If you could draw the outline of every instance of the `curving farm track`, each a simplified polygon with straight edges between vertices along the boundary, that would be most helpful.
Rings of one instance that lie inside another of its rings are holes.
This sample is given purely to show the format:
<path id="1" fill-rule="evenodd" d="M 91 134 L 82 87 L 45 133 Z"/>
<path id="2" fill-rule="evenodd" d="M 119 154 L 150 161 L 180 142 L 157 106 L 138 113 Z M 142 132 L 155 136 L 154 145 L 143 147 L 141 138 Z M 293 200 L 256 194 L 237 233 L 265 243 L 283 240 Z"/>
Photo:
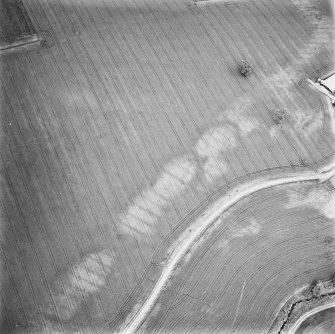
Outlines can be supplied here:
<path id="1" fill-rule="evenodd" d="M 279 178 L 271 177 L 267 180 L 257 180 L 243 185 L 230 191 L 230 192 L 218 201 L 191 225 L 186 233 L 180 237 L 176 244 L 172 249 L 169 256 L 164 264 L 164 268 L 160 277 L 149 295 L 143 304 L 139 306 L 135 306 L 135 314 L 131 316 L 129 320 L 127 319 L 126 324 L 120 331 L 123 333 L 135 333 L 141 325 L 144 322 L 160 296 L 176 268 L 181 261 L 194 245 L 198 246 L 198 241 L 208 228 L 216 222 L 225 211 L 229 209 L 240 200 L 261 190 L 281 185 L 303 182 L 317 182 L 321 183 L 331 180 L 335 175 L 335 161 L 330 164 L 322 168 L 316 172 L 306 172 L 301 175 L 288 174 Z"/>
<path id="2" fill-rule="evenodd" d="M 291 291 L 292 282 L 280 290 L 263 288 L 264 276 L 273 283 L 281 274 L 277 263 L 286 263 L 284 270 L 292 272 L 292 280 L 300 270 L 299 259 L 308 263 L 308 248 L 319 251 L 315 235 L 321 237 L 331 229 L 317 211 L 309 211 L 311 217 L 298 219 L 305 208 L 293 208 L 283 214 L 276 210 L 279 202 L 288 199 L 276 189 L 304 186 L 306 182 L 315 185 L 331 174 L 317 169 L 333 156 L 335 123 L 323 97 L 306 85 L 306 78 L 315 79 L 328 71 L 334 60 L 330 43 L 333 39 L 333 22 L 329 10 L 330 1 L 304 0 L 280 0 L 221 1 L 208 6 L 197 6 L 190 0 L 30 0 L 23 1 L 36 30 L 45 43 L 37 50 L 13 54 L 0 58 L 0 235 L 1 333 L 86 333 L 113 332 L 126 322 L 134 329 L 142 322 L 160 294 L 159 299 L 143 327 L 157 331 L 177 332 L 180 328 L 190 332 L 203 320 L 220 327 L 228 319 L 232 319 L 232 330 L 238 330 L 247 305 L 257 308 L 252 302 L 253 291 L 246 278 L 254 281 L 265 302 L 260 304 L 260 315 L 250 321 L 252 326 L 272 305 L 268 293 L 276 301 Z M 289 239 L 294 243 L 297 238 L 302 242 L 284 255 L 269 259 L 270 270 L 253 260 L 260 259 L 266 263 L 272 246 L 265 241 L 272 236 L 273 246 L 284 251 L 287 243 L 279 238 L 291 229 L 300 232 Z M 255 70 L 252 76 L 242 79 L 236 70 L 237 62 L 246 57 L 253 63 Z M 286 110 L 287 118 L 282 128 L 275 127 L 273 117 L 277 108 Z M 313 269 L 331 270 L 332 258 L 326 253 L 327 259 Z M 219 285 L 222 290 L 206 294 L 206 281 Z M 167 312 L 157 321 L 155 316 L 165 312 L 161 300 L 166 300 L 169 293 L 173 304 L 166 303 Z M 221 221 L 237 207 L 242 210 L 227 223 Z M 174 295 L 170 289 L 180 282 L 180 294 Z M 211 241 L 215 236 L 218 248 L 214 248 L 202 239 Z M 276 217 L 265 216 L 271 204 Z M 225 313 L 232 302 L 236 314 Z M 230 247 L 233 252 L 226 258 L 220 256 Z M 253 244 L 258 241 L 265 247 L 254 250 Z M 256 236 L 245 243 L 238 241 L 249 236 Z M 224 314 L 219 318 L 215 309 L 220 308 Z M 266 231 L 267 224 L 272 227 L 273 235 Z M 254 211 L 257 219 L 249 220 Z M 233 238 L 226 241 L 226 232 Z"/>
<path id="3" fill-rule="evenodd" d="M 310 318 L 319 313 L 320 313 L 325 310 L 332 308 L 334 308 L 335 304 L 335 303 L 333 303 L 316 308 L 308 312 L 295 323 L 292 327 L 288 333 L 289 334 L 301 334 L 305 333 L 303 330 L 299 331 L 299 328 L 303 323 L 306 319 Z M 313 332 L 310 329 L 307 333 L 316 334 L 319 332 L 327 334 L 327 331 L 323 332 L 323 327 L 334 327 L 335 321 L 335 319 L 330 318 L 328 321 L 323 320 L 318 326 L 314 326 L 316 327 Z"/>

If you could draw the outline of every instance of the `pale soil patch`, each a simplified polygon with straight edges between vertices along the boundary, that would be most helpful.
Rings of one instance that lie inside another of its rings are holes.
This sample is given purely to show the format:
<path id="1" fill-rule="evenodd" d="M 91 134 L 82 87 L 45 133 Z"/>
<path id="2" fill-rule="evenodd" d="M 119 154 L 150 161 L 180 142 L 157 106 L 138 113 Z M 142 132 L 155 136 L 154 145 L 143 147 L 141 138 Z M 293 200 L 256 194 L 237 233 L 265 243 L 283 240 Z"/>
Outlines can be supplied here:
<path id="1" fill-rule="evenodd" d="M 323 114 L 321 108 L 314 109 L 302 107 L 299 108 L 291 103 L 296 100 L 295 96 L 297 93 L 297 89 L 294 84 L 293 78 L 291 78 L 297 74 L 289 73 L 278 73 L 273 79 L 267 80 L 267 84 L 272 87 L 272 89 L 279 93 L 278 96 L 280 99 L 281 107 L 288 111 L 287 114 L 287 119 L 285 122 L 292 124 L 294 129 L 301 135 L 305 137 L 310 137 L 317 134 L 322 129 L 323 123 Z M 271 128 L 269 133 L 272 139 L 276 136 L 276 131 Z"/>
<path id="2" fill-rule="evenodd" d="M 202 167 L 204 172 L 206 181 L 209 183 L 213 182 L 215 179 L 221 176 L 228 170 L 228 166 L 227 166 L 225 161 L 219 159 L 221 158 L 218 157 L 209 157 Z"/>
<path id="3" fill-rule="evenodd" d="M 176 160 L 172 163 L 168 165 L 164 168 L 164 172 L 156 183 L 153 188 L 156 193 L 164 198 L 170 198 L 170 196 L 175 196 L 185 189 L 188 184 L 193 178 L 196 171 L 196 167 L 193 160 L 183 157 Z"/>
<path id="4" fill-rule="evenodd" d="M 67 320 L 71 318 L 81 305 L 86 298 L 95 293 L 106 284 L 107 276 L 112 272 L 114 263 L 110 251 L 106 250 L 99 253 L 93 253 L 89 255 L 80 262 L 76 264 L 66 273 L 65 277 L 59 278 L 56 283 L 55 289 L 52 293 L 54 296 L 54 301 L 60 318 Z M 52 310 L 47 308 L 46 313 L 50 315 L 54 315 Z"/>
<path id="5" fill-rule="evenodd" d="M 308 206 L 320 210 L 326 217 L 331 219 L 335 219 L 335 194 L 331 193 L 325 189 L 320 189 L 311 191 L 307 194 L 297 191 L 291 191 L 288 196 L 289 196 L 288 202 L 285 207 L 289 209 L 300 206 Z M 332 178 L 331 180 L 332 184 L 334 182 Z"/>
<path id="6" fill-rule="evenodd" d="M 280 134 L 280 131 L 277 126 L 273 126 L 270 130 L 269 133 L 271 138 L 278 138 Z"/>
<path id="7" fill-rule="evenodd" d="M 197 143 L 195 147 L 196 150 L 199 155 L 204 158 L 213 156 L 217 156 L 219 153 L 224 151 L 228 149 L 235 148 L 236 144 L 235 130 L 230 125 L 226 125 L 220 127 L 208 130 L 200 139 Z"/>
<path id="8" fill-rule="evenodd" d="M 255 118 L 241 114 L 239 113 L 240 109 L 239 111 L 238 109 L 234 111 L 236 112 L 229 115 L 228 114 L 228 119 L 233 122 L 235 123 L 239 130 L 239 134 L 243 137 L 247 136 L 253 131 L 260 127 L 260 125 Z M 248 106 L 251 107 L 251 106 L 252 105 Z"/>
<path id="9" fill-rule="evenodd" d="M 199 139 L 194 148 L 200 157 L 206 159 L 202 165 L 205 177 L 208 182 L 221 175 L 227 170 L 226 164 L 219 158 L 222 153 L 235 148 L 237 144 L 236 139 L 238 132 L 234 127 L 222 125 L 205 132 L 203 136 Z M 260 125 L 252 118 L 245 115 L 245 110 L 250 110 L 252 103 L 245 95 L 236 101 L 231 107 L 226 109 L 220 120 L 223 121 L 228 120 L 234 123 L 238 128 L 241 135 L 245 137 Z M 279 94 L 282 101 L 289 100 L 294 100 L 294 81 L 297 77 L 296 67 L 306 63 L 306 57 L 300 59 L 287 69 L 287 73 L 277 73 L 265 82 L 272 86 Z M 316 131 L 320 129 L 320 115 L 308 114 L 304 114 L 303 111 L 298 110 L 293 118 L 296 129 L 308 136 L 312 135 Z M 247 227 L 239 231 L 235 231 L 234 237 L 241 237 L 247 235 L 253 235 L 259 233 L 259 227 L 255 221 Z M 316 196 L 320 202 L 319 194 L 311 194 L 304 205 L 308 205 L 315 202 Z M 312 52 L 315 45 L 313 44 L 311 48 L 308 44 L 306 50 L 301 50 L 302 55 L 307 51 L 307 57 L 315 56 Z M 317 43 L 317 34 L 311 37 L 311 42 L 316 43 L 318 47 L 321 43 L 325 43 L 325 38 Z M 184 235 L 177 241 L 178 246 L 182 245 L 184 240 L 186 244 L 188 236 Z M 227 247 L 229 241 L 225 241 L 223 248 Z M 158 282 L 155 289 L 159 289 L 160 282 Z M 275 136 L 274 130 L 269 135 Z M 179 248 L 175 247 L 170 254 Z M 149 303 L 154 301 L 153 292 L 152 299 Z M 168 274 L 166 274 L 166 280 L 168 280 Z M 257 89 L 261 89 L 260 85 Z M 291 113 L 295 113 L 294 109 Z M 319 33 L 323 34 L 323 31 Z"/>
<path id="10" fill-rule="evenodd" d="M 323 119 L 321 111 L 315 114 L 311 113 L 307 113 L 304 111 L 300 109 L 301 110 L 295 110 L 291 115 L 291 119 L 293 119 L 295 124 L 296 129 L 302 134 L 307 137 L 311 136 L 315 134 L 320 130 L 321 130 L 323 123 Z"/>
<path id="11" fill-rule="evenodd" d="M 253 130 L 257 129 L 260 125 L 257 119 L 248 114 L 252 106 L 252 102 L 248 96 L 243 95 L 232 102 L 222 113 L 218 120 L 223 122 L 228 120 L 234 123 L 234 124 L 239 130 L 239 134 L 244 137 L 251 133 Z"/>
<path id="12" fill-rule="evenodd" d="M 192 158 L 186 157 L 182 157 L 174 160 L 172 163 L 165 166 L 162 173 L 154 185 L 150 188 L 144 191 L 135 199 L 133 204 L 128 209 L 126 214 L 120 217 L 122 225 L 122 231 L 128 234 L 133 233 L 140 236 L 145 232 L 149 234 L 153 233 L 153 230 L 157 221 L 163 213 L 164 207 L 171 205 L 173 198 L 182 193 L 195 176 L 196 172 L 196 165 Z"/>
<path id="13" fill-rule="evenodd" d="M 318 51 L 329 47 L 333 41 L 333 35 L 331 27 L 333 23 L 331 19 L 327 17 L 320 17 L 319 9 L 313 5 L 312 1 L 306 0 L 293 0 L 293 2 L 304 16 L 306 12 L 308 8 L 308 21 L 312 20 L 312 24 L 318 25 L 305 47 L 299 52 L 300 56 L 284 71 L 286 72 L 277 73 L 270 78 L 266 80 L 266 84 L 273 87 L 280 94 L 278 94 L 281 99 L 282 106 L 288 109 L 290 120 L 292 120 L 295 129 L 306 137 L 312 136 L 322 129 L 323 119 L 322 111 L 320 110 L 315 111 L 304 108 L 300 109 L 292 109 L 291 101 L 294 101 L 294 97 L 296 89 L 294 85 L 301 70 L 302 65 L 305 64 L 318 53 Z M 269 136 L 274 137 L 275 133 L 271 128 Z M 330 125 L 335 128 L 334 124 Z M 332 131 L 335 135 L 335 130 Z"/>
<path id="14" fill-rule="evenodd" d="M 235 121 L 239 127 L 240 133 L 243 137 L 245 137 L 260 126 L 260 125 L 256 120 L 255 118 L 247 117 L 243 115 L 239 114 L 235 114 L 234 117 L 230 117 L 230 119 Z"/>
<path id="15" fill-rule="evenodd" d="M 221 176 L 226 172 L 228 168 L 224 160 L 219 156 L 224 152 L 233 148 L 237 145 L 237 142 L 234 127 L 227 125 L 208 130 L 198 141 L 195 146 L 195 150 L 201 158 L 206 159 L 202 166 L 206 181 L 209 183 L 214 181 L 217 178 Z"/>
<path id="16" fill-rule="evenodd" d="M 233 233 L 233 237 L 238 238 L 246 236 L 250 236 L 254 235 L 259 234 L 261 226 L 257 223 L 255 219 L 251 219 L 250 224 L 244 228 L 238 229 Z"/>
<path id="17" fill-rule="evenodd" d="M 242 96 L 236 100 L 226 108 L 218 118 L 218 122 L 232 122 L 234 125 L 224 124 L 214 128 L 207 130 L 197 142 L 194 147 L 196 152 L 201 158 L 206 159 L 202 166 L 206 181 L 210 183 L 224 174 L 228 169 L 227 164 L 221 155 L 233 149 L 238 145 L 237 136 L 239 135 L 245 137 L 260 126 L 256 119 L 246 114 L 250 109 L 253 102 L 246 96 Z"/>
<path id="18" fill-rule="evenodd" d="M 172 244 L 167 253 L 164 263 L 164 268 L 161 274 L 146 300 L 137 304 L 125 320 L 120 330 L 126 333 L 134 333 L 142 324 L 154 306 L 165 287 L 169 283 L 171 276 L 177 274 L 180 267 L 176 270 L 180 262 L 190 251 L 194 251 L 205 238 L 208 231 L 213 231 L 213 227 L 222 222 L 222 216 L 239 200 L 260 190 L 280 185 L 301 182 L 314 181 L 324 182 L 332 178 L 335 173 L 328 165 L 322 168 L 317 172 L 313 172 L 309 171 L 296 175 L 292 173 L 288 175 L 272 179 L 270 178 L 263 178 L 243 184 L 227 193 L 210 207 L 194 222 L 192 227 L 182 233 L 174 244 Z"/>
<path id="19" fill-rule="evenodd" d="M 188 162 L 181 162 L 182 166 L 178 166 L 179 160 L 185 159 L 182 157 L 173 162 L 165 168 L 163 173 L 154 186 L 137 197 L 132 205 L 128 209 L 126 215 L 121 218 L 123 228 L 126 233 L 132 232 L 141 234 L 145 232 L 151 234 L 154 224 L 161 215 L 164 207 L 170 205 L 171 198 L 182 193 L 186 188 L 189 181 L 188 176 L 192 179 L 196 172 L 196 168 L 193 163 L 187 166 Z M 228 171 L 227 163 L 220 155 L 237 147 L 237 130 L 232 126 L 227 124 L 207 130 L 197 142 L 194 148 L 197 154 L 205 160 L 202 165 L 205 179 L 207 183 L 211 183 Z M 265 84 L 271 86 L 278 92 L 285 107 L 292 109 L 289 101 L 294 99 L 295 91 L 294 83 L 297 77 L 296 68 L 306 61 L 305 53 L 308 57 L 315 56 L 310 50 L 322 46 L 329 40 L 330 36 L 326 35 L 323 28 L 328 22 L 319 21 L 319 26 L 305 49 L 300 51 L 304 58 L 298 59 L 284 72 L 277 73 L 266 80 Z M 239 135 L 246 137 L 253 131 L 261 126 L 254 117 L 246 114 L 252 106 L 252 101 L 245 95 L 237 99 L 224 110 L 218 121 L 230 121 L 237 127 Z M 314 135 L 322 128 L 322 112 L 299 110 L 291 110 L 289 114 L 297 131 L 307 137 Z M 273 126 L 269 131 L 270 138 L 275 138 L 281 134 Z M 172 168 L 171 175 L 166 169 Z M 184 182 L 179 181 L 185 177 Z M 185 170 L 191 171 L 184 174 Z"/>
<path id="20" fill-rule="evenodd" d="M 298 190 L 296 191 L 290 191 L 288 194 L 288 202 L 285 206 L 285 208 L 289 209 L 301 206 L 308 206 L 316 208 L 320 208 L 320 205 L 325 205 L 329 199 L 329 193 L 330 192 L 325 189 L 316 189 L 318 190 L 313 190 L 306 194 Z"/>

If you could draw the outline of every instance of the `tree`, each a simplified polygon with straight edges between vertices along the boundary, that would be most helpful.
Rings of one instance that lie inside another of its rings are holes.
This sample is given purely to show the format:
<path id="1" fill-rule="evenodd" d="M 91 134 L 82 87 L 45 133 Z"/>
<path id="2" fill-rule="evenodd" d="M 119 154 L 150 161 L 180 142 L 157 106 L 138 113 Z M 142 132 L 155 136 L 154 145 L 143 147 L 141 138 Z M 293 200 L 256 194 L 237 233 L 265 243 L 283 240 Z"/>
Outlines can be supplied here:
<path id="1" fill-rule="evenodd" d="M 312 288 L 312 293 L 314 297 L 320 297 L 322 295 L 327 294 L 327 290 L 326 283 L 318 280 L 318 281 L 315 282 L 313 287 Z"/>
<path id="2" fill-rule="evenodd" d="M 285 119 L 286 111 L 287 110 L 281 109 L 277 109 L 275 112 L 274 117 L 273 115 L 274 124 L 281 128 L 284 120 Z"/>
<path id="3" fill-rule="evenodd" d="M 250 74 L 253 70 L 250 64 L 247 60 L 242 60 L 244 61 L 241 61 L 238 65 L 239 72 L 244 76 L 246 76 Z"/>

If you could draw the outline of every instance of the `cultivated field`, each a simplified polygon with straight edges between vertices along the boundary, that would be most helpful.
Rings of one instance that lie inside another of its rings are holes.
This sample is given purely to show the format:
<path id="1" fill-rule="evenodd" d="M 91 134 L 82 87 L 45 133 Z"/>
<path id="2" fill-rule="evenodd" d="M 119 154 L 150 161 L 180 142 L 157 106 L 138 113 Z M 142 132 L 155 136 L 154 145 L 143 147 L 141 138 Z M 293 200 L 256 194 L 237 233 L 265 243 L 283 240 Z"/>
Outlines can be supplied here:
<path id="1" fill-rule="evenodd" d="M 22 3 L 16 0 L 9 0 L 5 1 L 0 1 L 0 23 L 1 21 L 0 30 L 0 50 L 1 50 L 9 46 L 7 45 L 13 43 L 17 40 L 31 38 L 36 34 L 36 32 Z"/>
<path id="2" fill-rule="evenodd" d="M 325 74 L 333 65 L 333 23 L 328 2 L 277 0 L 242 1 L 198 7 L 186 0 L 114 0 L 26 0 L 25 5 L 37 31 L 47 35 L 52 47 L 0 58 L 1 186 L 1 333 L 84 332 L 112 331 L 121 324 L 134 306 L 154 284 L 169 246 L 206 207 L 234 184 L 245 181 L 253 174 L 265 175 L 285 169 L 303 170 L 331 158 L 334 150 L 333 112 L 323 98 L 306 86 L 304 78 Z M 157 323 L 155 316 L 146 325 L 153 330 L 193 329 L 202 331 L 193 320 L 191 298 L 182 297 L 188 284 L 196 287 L 196 298 L 208 298 L 215 293 L 216 305 L 236 303 L 245 289 L 248 302 L 240 306 L 241 313 L 251 309 L 253 295 L 259 309 L 243 318 L 238 318 L 232 328 L 243 329 L 245 325 L 267 326 L 279 302 L 297 286 L 319 275 L 326 275 L 333 267 L 333 259 L 322 257 L 323 261 L 293 266 L 293 261 L 304 259 L 312 249 L 316 257 L 324 255 L 319 238 L 330 232 L 330 221 L 313 209 L 309 218 L 305 216 L 306 208 L 277 209 L 278 223 L 267 223 L 265 210 L 288 198 L 286 191 L 263 192 L 249 200 L 254 203 L 248 220 L 236 217 L 222 226 L 220 234 L 230 225 L 258 232 L 255 247 L 243 253 L 242 248 L 253 245 L 232 240 L 232 253 L 225 251 L 225 235 L 220 239 L 224 246 L 217 249 L 210 242 L 198 250 L 200 254 L 209 248 L 208 271 L 201 257 L 193 256 L 172 283 L 183 289 L 171 295 L 164 294 L 161 299 L 180 303 L 182 310 L 190 314 L 190 323 L 175 317 L 167 304 L 156 313 L 165 315 Z M 276 243 L 275 236 L 279 233 L 283 239 L 281 261 L 293 279 L 288 282 L 277 276 L 278 264 L 264 260 L 264 269 L 255 270 L 247 255 Z M 202 279 L 204 271 L 223 289 L 220 293 L 210 292 L 203 294 Z M 237 63 L 245 57 L 253 64 L 254 74 L 244 79 L 237 73 Z M 279 107 L 287 112 L 282 129 L 274 125 L 273 116 Z M 219 255 L 231 257 L 231 269 L 221 276 L 223 261 L 218 267 Z M 214 310 L 210 326 L 227 326 L 224 318 L 216 319 Z M 193 261 L 200 261 L 198 273 L 187 280 Z M 286 231 L 303 242 L 295 243 L 282 232 L 270 233 L 271 228 Z M 272 302 L 258 288 L 263 286 L 274 296 Z M 236 316 L 228 313 L 226 318 L 232 320 Z M 256 318 L 264 312 L 264 321 Z M 264 209 L 257 208 L 263 200 Z"/>
<path id="3" fill-rule="evenodd" d="M 295 291 L 319 278 L 331 278 L 335 271 L 334 256 L 335 239 L 334 220 L 335 216 L 334 205 L 335 201 L 334 186 L 330 185 L 303 185 L 281 186 L 259 192 L 251 197 L 241 201 L 226 215 L 218 228 L 211 233 L 178 270 L 158 301 L 149 319 L 142 327 L 142 333 L 258 333 L 267 333 L 280 305 Z"/>

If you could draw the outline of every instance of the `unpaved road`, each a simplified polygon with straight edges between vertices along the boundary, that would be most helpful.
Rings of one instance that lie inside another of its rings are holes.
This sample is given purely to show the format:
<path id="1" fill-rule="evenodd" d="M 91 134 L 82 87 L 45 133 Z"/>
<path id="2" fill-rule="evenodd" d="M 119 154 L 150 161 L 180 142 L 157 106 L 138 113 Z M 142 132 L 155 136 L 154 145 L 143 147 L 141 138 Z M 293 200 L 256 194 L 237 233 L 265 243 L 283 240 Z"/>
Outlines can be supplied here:
<path id="1" fill-rule="evenodd" d="M 288 334 L 294 334 L 302 323 L 308 318 L 313 315 L 324 310 L 335 306 L 335 302 L 332 303 L 327 305 L 325 305 L 321 306 L 314 309 L 309 312 L 305 313 L 294 325 L 287 333 Z"/>
<path id="2" fill-rule="evenodd" d="M 127 318 L 125 322 L 118 332 L 128 334 L 135 333 L 146 319 L 169 280 L 177 266 L 183 258 L 196 242 L 201 243 L 198 240 L 205 232 L 222 214 L 240 200 L 258 191 L 275 186 L 303 182 L 326 182 L 335 176 L 335 160 L 326 166 L 321 168 L 317 171 L 295 172 L 289 172 L 285 175 L 263 177 L 246 183 L 234 188 L 208 208 L 178 239 L 170 249 L 168 257 L 165 262 L 163 271 L 147 298 L 141 305 L 136 305 L 131 313 Z"/>

